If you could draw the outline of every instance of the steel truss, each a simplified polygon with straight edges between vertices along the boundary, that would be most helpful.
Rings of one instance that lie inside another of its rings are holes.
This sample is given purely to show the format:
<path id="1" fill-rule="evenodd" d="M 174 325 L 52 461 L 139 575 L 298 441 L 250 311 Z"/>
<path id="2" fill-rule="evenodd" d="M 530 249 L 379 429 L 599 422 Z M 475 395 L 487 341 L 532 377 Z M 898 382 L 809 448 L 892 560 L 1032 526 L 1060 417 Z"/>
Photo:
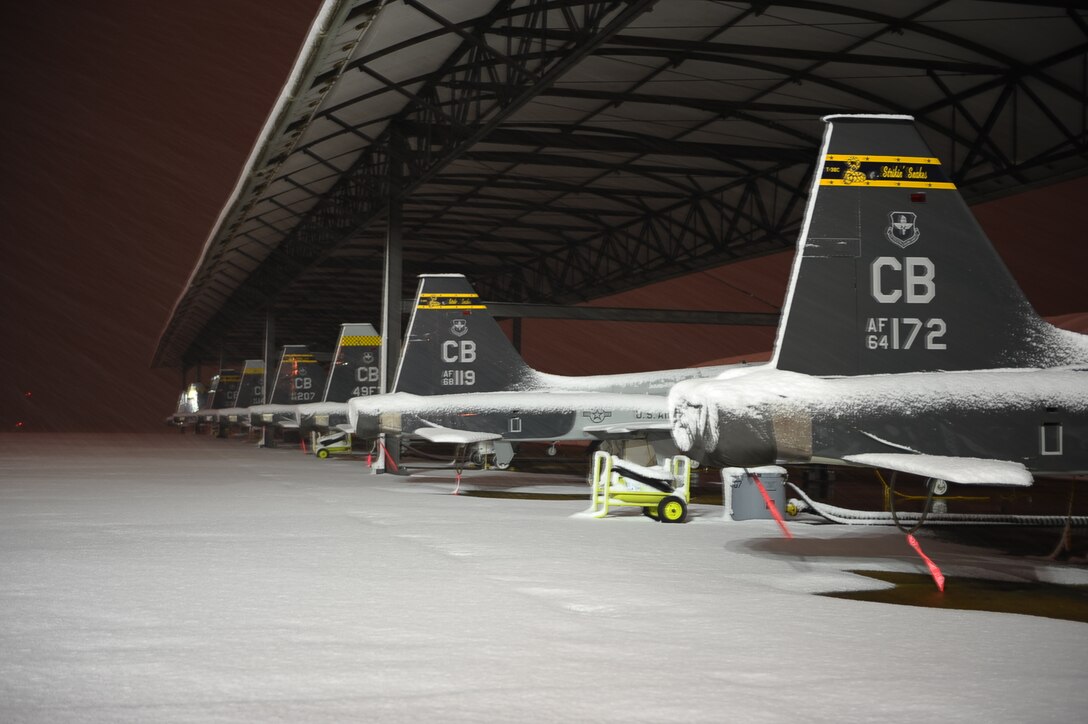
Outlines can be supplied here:
<path id="1" fill-rule="evenodd" d="M 255 272 L 223 266 L 227 281 L 200 292 L 205 325 L 178 325 L 191 340 L 189 360 L 217 358 L 224 346 L 245 343 L 269 304 L 286 320 L 308 315 L 309 327 L 332 330 L 350 310 L 376 309 L 377 292 L 368 288 L 380 269 L 384 217 L 391 202 L 402 205 L 405 275 L 426 271 L 468 272 L 486 298 L 516 302 L 575 303 L 694 270 L 793 247 L 818 143 L 818 116 L 832 111 L 913 114 L 967 198 L 982 198 L 1088 168 L 1088 25 L 1074 3 L 1059 3 L 1082 40 L 1027 63 L 995 47 L 927 21 L 935 11 L 963 4 L 937 0 L 903 16 L 875 9 L 812 1 L 728 3 L 728 12 L 698 40 L 677 40 L 632 27 L 654 7 L 654 0 L 502 0 L 481 17 L 454 23 L 423 0 L 398 0 L 432 24 L 429 32 L 356 59 L 336 71 L 341 80 L 362 73 L 378 87 L 316 112 L 334 130 L 295 149 L 311 162 L 277 176 L 304 205 L 272 193 L 244 219 L 277 235 L 278 243 L 250 237 L 262 252 Z M 742 29 L 756 19 L 805 12 L 866 28 L 832 46 L 802 47 L 744 42 Z M 654 79 L 685 64 L 749 72 L 764 81 L 731 98 L 663 91 Z M 438 37 L 457 38 L 457 47 L 434 72 L 391 79 L 377 69 L 381 59 L 405 47 Z M 609 123 L 609 109 L 629 107 L 689 112 L 694 120 L 676 129 L 619 127 Z M 589 60 L 635 64 L 643 70 L 637 80 L 593 85 L 566 82 Z M 390 93 L 406 101 L 373 135 L 348 119 L 358 109 Z M 700 133 L 724 121 L 765 130 L 774 142 L 714 142 Z M 965 59 L 872 52 L 875 42 L 898 48 L 914 40 L 963 49 Z M 364 149 L 350 164 L 321 154 L 324 142 L 344 134 L 356 137 Z M 852 77 L 873 70 L 882 74 L 898 68 L 910 82 L 910 94 Z M 337 180 L 318 195 L 299 176 L 317 166 Z M 523 113 L 533 103 L 568 110 L 559 121 Z M 220 232 L 246 240 L 240 218 Z M 395 189 L 388 180 L 395 165 L 403 180 Z M 1040 3 L 1021 3 L 1028 13 Z"/>

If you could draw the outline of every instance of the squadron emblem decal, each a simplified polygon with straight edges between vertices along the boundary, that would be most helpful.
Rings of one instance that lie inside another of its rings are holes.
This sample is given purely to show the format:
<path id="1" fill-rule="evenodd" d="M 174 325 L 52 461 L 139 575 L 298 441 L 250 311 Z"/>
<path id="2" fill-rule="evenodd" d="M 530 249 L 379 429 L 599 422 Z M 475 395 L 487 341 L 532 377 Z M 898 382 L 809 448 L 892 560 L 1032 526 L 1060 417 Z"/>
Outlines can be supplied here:
<path id="1" fill-rule="evenodd" d="M 847 185 L 863 183 L 867 180 L 866 174 L 860 171 L 861 161 L 858 157 L 851 157 L 846 160 L 847 167 L 843 175 L 842 182 Z"/>
<path id="2" fill-rule="evenodd" d="M 901 248 L 905 248 L 916 242 L 920 236 L 920 230 L 917 224 L 916 216 L 914 212 L 894 211 L 889 213 L 890 224 L 886 229 L 886 238 Z"/>
<path id="3" fill-rule="evenodd" d="M 373 364 L 375 358 L 373 352 L 368 351 L 363 354 L 363 362 L 368 365 Z"/>
<path id="4" fill-rule="evenodd" d="M 468 332 L 467 320 L 462 318 L 458 318 L 453 320 L 450 328 L 450 332 L 457 337 L 462 337 Z"/>

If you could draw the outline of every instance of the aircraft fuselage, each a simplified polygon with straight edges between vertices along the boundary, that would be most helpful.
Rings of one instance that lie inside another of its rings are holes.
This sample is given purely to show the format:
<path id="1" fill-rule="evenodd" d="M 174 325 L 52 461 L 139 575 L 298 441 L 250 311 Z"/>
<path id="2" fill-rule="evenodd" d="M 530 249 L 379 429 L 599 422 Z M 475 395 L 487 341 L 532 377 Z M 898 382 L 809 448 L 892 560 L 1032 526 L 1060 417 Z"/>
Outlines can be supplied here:
<path id="1" fill-rule="evenodd" d="M 669 421 L 667 400 L 664 396 L 554 392 L 544 392 L 535 394 L 498 392 L 431 396 L 419 396 L 402 393 L 355 399 L 350 402 L 352 422 L 356 436 L 373 439 L 378 433 L 412 435 L 415 430 L 435 426 L 478 433 L 491 433 L 511 441 L 543 441 L 600 439 L 611 435 L 610 429 L 620 429 L 627 425 L 637 428 L 649 424 L 665 425 Z"/>
<path id="2" fill-rule="evenodd" d="M 678 385 L 670 396 L 674 439 L 680 450 L 707 465 L 748 467 L 779 462 L 841 461 L 848 456 L 876 451 L 1004 460 L 1022 463 L 1028 470 L 1039 473 L 1088 471 L 1088 369 L 1017 369 L 964 372 L 911 373 L 850 377 L 818 377 L 768 368 L 711 384 L 695 381 Z"/>

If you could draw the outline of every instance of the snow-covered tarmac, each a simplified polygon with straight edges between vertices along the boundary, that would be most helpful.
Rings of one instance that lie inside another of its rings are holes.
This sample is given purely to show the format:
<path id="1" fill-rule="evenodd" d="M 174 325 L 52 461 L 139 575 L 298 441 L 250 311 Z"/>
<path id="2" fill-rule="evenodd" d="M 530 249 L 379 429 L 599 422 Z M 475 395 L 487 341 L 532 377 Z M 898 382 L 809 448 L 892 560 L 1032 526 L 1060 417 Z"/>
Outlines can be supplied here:
<path id="1" fill-rule="evenodd" d="M 828 598 L 813 594 L 884 585 L 848 570 L 925 571 L 896 530 L 793 524 L 794 540 L 785 541 L 773 521 L 726 523 L 719 507 L 693 505 L 694 518 L 685 525 L 660 525 L 633 512 L 598 521 L 580 514 L 584 501 L 508 499 L 449 495 L 451 485 L 368 475 L 361 461 L 318 461 L 293 449 L 264 450 L 240 441 L 173 435 L 0 435 L 0 722 L 438 721 L 757 722 L 806 721 L 1077 722 L 1088 717 L 1088 625 L 1025 615 L 918 608 Z M 922 532 L 919 537 L 954 585 L 957 576 L 1011 577 L 1088 584 L 1085 567 L 1026 559 L 947 542 Z"/>

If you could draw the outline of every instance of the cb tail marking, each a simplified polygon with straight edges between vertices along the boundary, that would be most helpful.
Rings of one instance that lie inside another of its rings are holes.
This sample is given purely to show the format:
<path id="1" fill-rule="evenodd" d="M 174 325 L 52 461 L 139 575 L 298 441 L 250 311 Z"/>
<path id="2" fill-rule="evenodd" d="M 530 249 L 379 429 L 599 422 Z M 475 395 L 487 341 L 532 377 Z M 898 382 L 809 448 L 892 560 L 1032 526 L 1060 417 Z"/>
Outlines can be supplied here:
<path id="1" fill-rule="evenodd" d="M 1043 321 L 1034 311 L 980 226 L 910 119 L 836 116 L 828 118 L 818 175 L 812 186 L 772 364 L 779 369 L 813 375 L 860 375 L 1001 368 L 1055 367 L 1084 361 L 1084 346 Z"/>
<path id="2" fill-rule="evenodd" d="M 536 378 L 463 275 L 421 275 L 420 281 L 392 391 L 426 395 L 524 390 L 533 387 Z"/>

